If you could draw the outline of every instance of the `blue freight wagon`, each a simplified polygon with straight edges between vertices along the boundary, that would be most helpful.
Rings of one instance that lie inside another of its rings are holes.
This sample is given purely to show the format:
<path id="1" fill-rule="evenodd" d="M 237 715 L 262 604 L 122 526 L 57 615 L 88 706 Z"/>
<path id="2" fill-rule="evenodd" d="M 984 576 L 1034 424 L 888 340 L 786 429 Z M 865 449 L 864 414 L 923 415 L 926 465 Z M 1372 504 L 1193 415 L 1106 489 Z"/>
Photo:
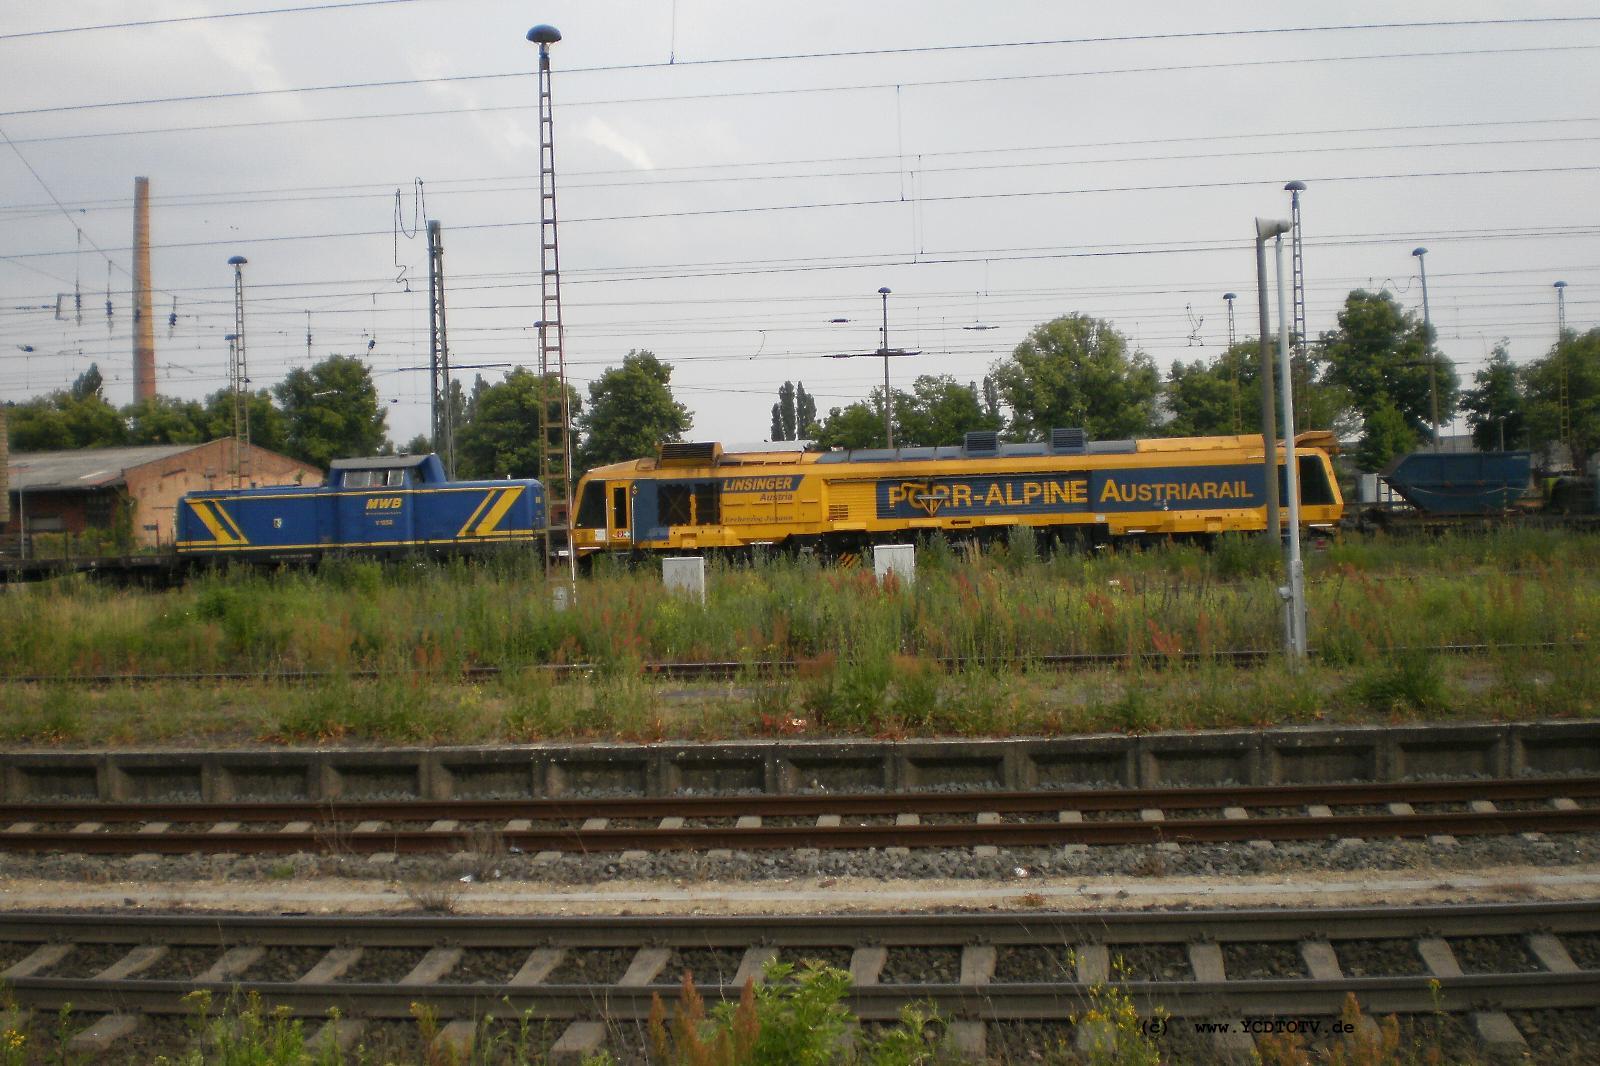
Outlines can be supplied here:
<path id="1" fill-rule="evenodd" d="M 278 486 L 188 493 L 178 502 L 174 545 L 180 556 L 198 558 L 305 559 L 328 553 L 399 554 L 420 551 L 435 554 L 458 554 L 511 543 L 529 543 L 537 538 L 545 525 L 545 495 L 537 480 L 450 481 L 436 454 L 334 460 L 325 487 Z"/>
<path id="2" fill-rule="evenodd" d="M 1503 514 L 1515 508 L 1520 500 L 1530 494 L 1531 456 L 1527 451 L 1482 453 L 1448 453 L 1416 452 L 1398 458 L 1382 474 L 1385 481 L 1419 512 L 1430 516 Z"/>

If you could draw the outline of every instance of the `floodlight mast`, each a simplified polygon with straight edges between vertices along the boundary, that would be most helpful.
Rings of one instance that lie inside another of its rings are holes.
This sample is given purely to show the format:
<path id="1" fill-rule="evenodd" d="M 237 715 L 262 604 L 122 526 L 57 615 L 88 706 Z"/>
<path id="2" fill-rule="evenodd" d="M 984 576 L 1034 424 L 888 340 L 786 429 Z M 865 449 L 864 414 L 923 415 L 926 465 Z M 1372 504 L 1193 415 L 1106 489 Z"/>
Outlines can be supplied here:
<path id="1" fill-rule="evenodd" d="M 1228 342 L 1225 358 L 1235 362 L 1230 368 L 1230 374 L 1233 396 L 1233 416 L 1235 434 L 1242 433 L 1242 411 L 1237 357 L 1234 351 L 1236 344 L 1236 327 L 1234 301 L 1238 298 L 1234 292 L 1227 292 L 1223 296 L 1227 306 L 1227 320 Z"/>
<path id="2" fill-rule="evenodd" d="M 546 570 L 548 576 L 554 536 L 559 530 L 563 535 L 571 591 L 576 596 L 576 557 L 572 487 L 571 415 L 564 356 L 564 323 L 561 306 L 550 58 L 550 45 L 563 39 L 559 29 L 542 23 L 528 30 L 525 39 L 538 45 L 539 129 L 540 133 L 541 315 L 538 325 L 539 354 L 541 458 L 540 469 L 546 500 L 545 546 Z M 553 382 L 559 394 L 553 403 L 547 392 Z M 560 527 L 554 521 L 558 508 L 561 512 Z M 553 425 L 553 414 L 559 418 L 559 425 Z"/>
<path id="3" fill-rule="evenodd" d="M 880 350 L 883 356 L 886 446 L 890 449 L 894 448 L 893 433 L 893 402 L 890 388 L 888 328 L 887 319 L 887 297 L 892 291 L 886 286 L 878 290 L 882 303 L 882 341 Z"/>
<path id="4" fill-rule="evenodd" d="M 234 255 L 227 262 L 234 270 L 234 332 L 228 336 L 230 344 L 230 365 L 229 374 L 233 405 L 233 479 L 235 488 L 243 487 L 248 479 L 250 429 L 247 396 L 248 380 L 244 320 L 244 297 L 242 267 L 249 262 L 243 255 Z"/>
<path id="5" fill-rule="evenodd" d="M 1437 361 L 1433 348 L 1433 334 L 1429 304 L 1425 260 L 1428 250 L 1424 247 L 1417 247 L 1410 254 L 1418 260 L 1423 301 L 1425 332 L 1425 353 L 1427 360 L 1429 373 L 1431 426 L 1432 430 L 1432 449 L 1436 454 L 1440 449 L 1440 428 L 1437 381 Z"/>

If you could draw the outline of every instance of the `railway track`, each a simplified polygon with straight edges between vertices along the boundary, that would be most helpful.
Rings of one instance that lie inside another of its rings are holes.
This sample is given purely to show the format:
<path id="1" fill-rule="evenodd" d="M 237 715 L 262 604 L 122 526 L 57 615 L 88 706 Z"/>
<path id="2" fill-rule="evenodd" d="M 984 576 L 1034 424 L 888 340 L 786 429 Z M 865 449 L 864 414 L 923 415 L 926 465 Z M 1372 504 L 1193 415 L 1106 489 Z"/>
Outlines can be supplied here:
<path id="1" fill-rule="evenodd" d="M 1132 664 L 1156 668 L 1184 665 L 1215 664 L 1243 667 L 1259 666 L 1279 659 L 1282 653 L 1274 649 L 1219 649 L 1210 651 L 1156 652 L 1088 652 L 1018 656 L 939 657 L 929 661 L 947 672 L 982 669 L 1046 669 L 1066 672 Z M 20 674 L 0 677 L 3 683 L 89 686 L 245 682 L 294 684 L 333 680 L 372 680 L 396 676 L 393 669 L 309 670 L 264 670 L 240 671 L 133 673 Z M 731 680 L 795 675 L 811 664 L 804 659 L 775 659 L 769 660 L 645 661 L 638 668 L 644 676 L 664 680 Z M 583 679 L 612 668 L 610 664 L 598 662 L 528 664 L 505 667 L 489 664 L 466 665 L 457 670 L 435 672 L 440 680 L 483 680 L 507 674 L 534 673 L 560 680 Z M 1588 640 L 1500 643 L 1461 643 L 1397 648 L 1393 651 L 1456 656 L 1478 656 L 1498 652 L 1546 652 L 1587 648 Z M 1309 653 L 1314 659 L 1320 653 L 1313 647 Z"/>
<path id="2" fill-rule="evenodd" d="M 220 1001 L 238 989 L 309 1020 L 341 1012 L 319 1036 L 347 1042 L 411 1018 L 422 1002 L 441 1020 L 437 1038 L 463 1049 L 483 1035 L 482 1014 L 535 1016 L 545 1027 L 543 1053 L 556 1060 L 609 1047 L 624 1057 L 638 1044 L 655 995 L 671 1001 L 686 970 L 709 999 L 731 998 L 771 962 L 816 959 L 852 973 L 849 1007 L 864 1021 L 892 1021 L 909 1001 L 935 1007 L 961 1053 L 976 1057 L 1032 1040 L 1084 1040 L 1093 1034 L 1071 1026 L 1096 983 L 1118 983 L 1148 1019 L 1159 1007 L 1174 1019 L 1167 1034 L 1224 1053 L 1246 1053 L 1255 1031 L 1336 1019 L 1353 993 L 1367 1015 L 1417 1015 L 1437 1037 L 1532 1053 L 1552 1031 L 1591 1040 L 1600 1033 L 1600 907 L 1561 903 L 1341 909 L 818 917 L 379 918 L 0 914 L 0 973 L 27 1025 L 44 1026 L 68 1003 L 78 1019 L 66 1042 L 75 1050 L 106 1053 L 167 1017 L 191 1013 L 190 992 L 204 988 Z"/>
<path id="3" fill-rule="evenodd" d="M 982 792 L 692 796 L 651 798 L 219 803 L 39 802 L 0 804 L 0 852 L 112 854 L 274 854 L 334 851 L 353 854 L 407 854 L 510 850 L 532 853 L 739 849 L 981 848 L 1465 836 L 1600 831 L 1600 776 L 1363 784 Z"/>

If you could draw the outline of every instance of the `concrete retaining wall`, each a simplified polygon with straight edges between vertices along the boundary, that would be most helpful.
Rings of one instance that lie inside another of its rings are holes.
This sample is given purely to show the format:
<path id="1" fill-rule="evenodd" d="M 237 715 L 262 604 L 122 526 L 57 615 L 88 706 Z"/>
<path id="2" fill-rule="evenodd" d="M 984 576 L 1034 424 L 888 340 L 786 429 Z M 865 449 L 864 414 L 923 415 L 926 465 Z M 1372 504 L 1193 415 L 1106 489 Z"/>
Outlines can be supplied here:
<path id="1" fill-rule="evenodd" d="M 1300 783 L 1600 773 L 1600 722 L 1395 727 L 1320 727 L 1125 736 L 1110 734 L 1051 739 L 680 743 L 647 745 L 565 744 L 494 747 L 0 754 L 0 780 L 6 802 L 69 800 L 263 801 L 304 799 L 523 798 L 564 796 L 964 790 Z"/>

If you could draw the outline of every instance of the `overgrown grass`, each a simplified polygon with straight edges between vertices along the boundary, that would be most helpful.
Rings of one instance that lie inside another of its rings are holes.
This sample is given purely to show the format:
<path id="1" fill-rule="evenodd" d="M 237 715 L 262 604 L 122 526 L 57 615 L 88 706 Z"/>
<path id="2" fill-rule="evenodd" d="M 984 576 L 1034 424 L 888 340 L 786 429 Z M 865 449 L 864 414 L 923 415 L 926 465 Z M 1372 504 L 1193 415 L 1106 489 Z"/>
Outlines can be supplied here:
<path id="1" fill-rule="evenodd" d="M 771 736 L 896 738 L 914 736 L 976 737 L 1231 728 L 1297 723 L 1376 723 L 1600 716 L 1600 675 L 1587 648 L 1436 657 L 1405 653 L 1346 665 L 1314 663 L 1294 672 L 1282 661 L 1242 668 L 1214 662 L 1156 668 L 1101 667 L 1077 672 L 1043 668 L 946 670 L 936 662 L 907 655 L 872 661 L 813 659 L 791 674 L 760 672 L 729 682 L 687 684 L 657 681 L 639 674 L 612 674 L 562 682 L 531 668 L 473 684 L 435 675 L 367 680 L 342 677 L 296 685 L 269 683 L 110 685 L 0 683 L 0 743 L 49 747 L 149 744 L 209 746 L 245 743 L 459 744 L 559 740 L 709 740 Z"/>
<path id="2" fill-rule="evenodd" d="M 782 557 L 747 566 L 711 563 L 709 602 L 703 606 L 666 594 L 655 569 L 606 566 L 579 585 L 577 603 L 561 610 L 532 560 L 517 556 L 480 566 L 335 562 L 313 572 L 220 572 L 168 592 L 118 591 L 77 580 L 13 589 L 0 598 L 0 676 L 312 671 L 457 676 L 466 667 L 584 662 L 611 676 L 635 675 L 647 661 L 839 660 L 836 691 L 819 695 L 836 719 L 860 718 L 881 709 L 895 658 L 990 660 L 1012 666 L 1055 654 L 1197 655 L 1280 645 L 1275 555 L 1259 541 L 1223 539 L 1211 552 L 1188 546 L 1096 555 L 1063 553 L 1041 560 L 1021 534 L 1009 545 L 983 556 L 934 541 L 924 547 L 915 586 L 878 588 L 870 573 Z M 1593 538 L 1535 531 L 1426 542 L 1367 541 L 1336 546 L 1309 559 L 1311 644 L 1335 662 L 1360 663 L 1423 645 L 1569 641 L 1600 632 L 1600 571 L 1592 564 Z"/>

